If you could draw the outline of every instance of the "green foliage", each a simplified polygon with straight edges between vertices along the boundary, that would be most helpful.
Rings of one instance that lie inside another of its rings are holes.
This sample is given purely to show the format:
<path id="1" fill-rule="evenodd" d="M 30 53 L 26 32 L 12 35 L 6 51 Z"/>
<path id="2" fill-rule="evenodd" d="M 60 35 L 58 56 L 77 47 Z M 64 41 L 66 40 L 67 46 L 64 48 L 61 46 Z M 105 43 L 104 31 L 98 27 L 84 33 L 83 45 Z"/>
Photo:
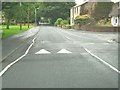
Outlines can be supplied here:
<path id="1" fill-rule="evenodd" d="M 91 18 L 89 14 L 84 14 L 86 15 L 77 16 L 75 19 L 75 23 L 78 24 L 82 25 L 87 24 L 89 24 L 91 22 Z"/>
<path id="2" fill-rule="evenodd" d="M 110 20 L 106 22 L 104 19 L 102 19 L 98 21 L 96 25 L 99 26 L 112 26 L 111 21 Z"/>
<path id="3" fill-rule="evenodd" d="M 95 8 L 95 12 L 93 14 L 93 18 L 94 16 L 95 20 L 97 20 L 101 18 L 108 18 L 109 16 L 109 14 L 112 8 L 113 4 L 112 2 L 98 2 Z"/>
<path id="4" fill-rule="evenodd" d="M 71 7 L 75 5 L 75 3 L 73 2 L 36 2 L 38 3 L 32 2 L 22 2 L 20 7 L 20 3 L 18 2 L 3 2 L 2 5 L 2 9 L 4 16 L 5 14 L 5 19 L 8 20 L 8 24 L 10 20 L 13 19 L 17 21 L 18 22 L 27 22 L 29 16 L 30 21 L 29 19 L 30 22 L 34 22 L 35 20 L 34 21 L 35 17 L 35 8 L 40 8 L 37 11 L 37 22 L 40 21 L 41 17 L 42 17 L 46 18 L 48 22 L 53 24 L 56 20 L 56 19 L 60 17 L 64 19 L 67 19 L 69 17 L 70 13 L 69 11 Z"/>
<path id="5" fill-rule="evenodd" d="M 23 30 L 19 30 L 19 26 L 11 25 L 9 30 L 5 28 L 7 27 L 4 25 L 2 25 L 2 31 L 3 29 L 2 38 L 6 38 L 19 33 L 26 32 L 24 31 L 28 30 L 28 27 L 27 26 L 23 26 Z M 32 27 L 32 26 L 31 25 L 31 27 Z"/>
<path id="6" fill-rule="evenodd" d="M 74 25 L 70 25 L 68 23 L 65 27 L 67 28 L 65 29 L 74 29 Z"/>
<path id="7" fill-rule="evenodd" d="M 69 17 L 70 13 L 69 10 L 70 12 L 70 8 L 74 6 L 76 4 L 73 2 L 53 2 L 55 3 L 51 2 L 47 3 L 49 2 L 43 2 L 41 6 L 40 4 L 40 8 L 38 12 L 39 12 L 38 17 L 40 15 L 45 17 L 46 18 L 51 18 L 51 22 L 52 24 L 60 17 L 63 19 L 67 19 Z"/>
<path id="8" fill-rule="evenodd" d="M 63 20 L 62 18 L 58 18 L 54 24 L 56 26 L 65 26 L 69 24 L 69 21 L 67 20 Z"/>
<path id="9" fill-rule="evenodd" d="M 58 23 L 57 20 L 54 24 L 54 26 L 58 26 Z"/>
<path id="10" fill-rule="evenodd" d="M 70 23 L 66 20 L 62 20 L 60 24 L 60 25 L 65 26 L 66 25 Z"/>
<path id="11" fill-rule="evenodd" d="M 64 20 L 62 18 L 58 18 L 54 24 L 56 26 L 61 25 L 61 22 Z"/>

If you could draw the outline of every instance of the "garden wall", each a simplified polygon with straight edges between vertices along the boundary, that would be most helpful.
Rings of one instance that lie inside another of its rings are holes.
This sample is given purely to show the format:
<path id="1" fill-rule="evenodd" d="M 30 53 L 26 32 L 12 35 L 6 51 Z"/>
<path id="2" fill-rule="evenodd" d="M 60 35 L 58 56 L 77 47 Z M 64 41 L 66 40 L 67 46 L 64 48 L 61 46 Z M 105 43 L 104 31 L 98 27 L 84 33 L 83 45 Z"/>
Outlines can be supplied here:
<path id="1" fill-rule="evenodd" d="M 98 32 L 120 32 L 120 27 L 106 26 L 82 26 L 81 25 L 80 30 L 84 30 Z"/>

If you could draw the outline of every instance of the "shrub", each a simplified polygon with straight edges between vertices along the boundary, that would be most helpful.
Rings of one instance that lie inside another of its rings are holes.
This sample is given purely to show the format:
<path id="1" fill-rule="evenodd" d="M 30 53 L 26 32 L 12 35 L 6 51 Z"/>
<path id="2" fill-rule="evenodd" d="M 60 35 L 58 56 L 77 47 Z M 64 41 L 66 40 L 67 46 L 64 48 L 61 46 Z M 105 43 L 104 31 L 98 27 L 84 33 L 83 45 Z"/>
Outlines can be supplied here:
<path id="1" fill-rule="evenodd" d="M 57 26 L 58 24 L 57 20 L 54 24 L 54 26 Z"/>
<path id="2" fill-rule="evenodd" d="M 89 14 L 84 14 L 86 15 L 77 16 L 75 19 L 75 24 L 84 25 L 85 24 L 89 24 L 91 22 L 91 18 Z"/>
<path id="3" fill-rule="evenodd" d="M 62 21 L 64 20 L 62 18 L 58 18 L 54 24 L 56 26 L 60 25 L 58 26 L 60 26 Z"/>
<path id="4" fill-rule="evenodd" d="M 66 20 L 62 20 L 60 24 L 60 25 L 65 26 L 70 23 Z"/>
<path id="5" fill-rule="evenodd" d="M 74 25 L 71 25 L 67 24 L 66 27 L 68 29 L 74 29 Z"/>

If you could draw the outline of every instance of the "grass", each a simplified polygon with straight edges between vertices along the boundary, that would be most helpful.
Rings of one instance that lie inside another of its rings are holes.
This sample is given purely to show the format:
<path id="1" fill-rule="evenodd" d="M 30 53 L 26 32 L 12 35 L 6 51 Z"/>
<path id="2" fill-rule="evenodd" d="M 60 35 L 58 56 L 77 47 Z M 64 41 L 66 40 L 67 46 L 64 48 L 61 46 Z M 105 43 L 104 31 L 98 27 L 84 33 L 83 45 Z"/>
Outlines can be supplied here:
<path id="1" fill-rule="evenodd" d="M 11 24 L 10 29 L 6 29 L 6 25 L 2 25 L 2 29 L 3 33 L 2 34 L 2 38 L 7 38 L 16 34 L 18 34 L 24 32 L 28 30 L 28 26 L 22 26 L 22 30 L 20 30 L 20 26 L 12 25 Z M 30 28 L 32 27 L 31 25 Z"/>

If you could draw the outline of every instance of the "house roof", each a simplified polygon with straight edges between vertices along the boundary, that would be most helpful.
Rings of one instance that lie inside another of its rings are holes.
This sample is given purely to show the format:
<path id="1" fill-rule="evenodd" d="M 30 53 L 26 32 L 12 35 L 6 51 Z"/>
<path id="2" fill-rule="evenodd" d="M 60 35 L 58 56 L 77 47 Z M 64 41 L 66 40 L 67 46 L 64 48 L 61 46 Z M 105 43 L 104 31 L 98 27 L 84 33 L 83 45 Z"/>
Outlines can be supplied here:
<path id="1" fill-rule="evenodd" d="M 80 6 L 88 2 L 90 0 L 84 0 L 83 2 L 77 5 L 76 5 L 73 7 L 72 8 Z"/>

